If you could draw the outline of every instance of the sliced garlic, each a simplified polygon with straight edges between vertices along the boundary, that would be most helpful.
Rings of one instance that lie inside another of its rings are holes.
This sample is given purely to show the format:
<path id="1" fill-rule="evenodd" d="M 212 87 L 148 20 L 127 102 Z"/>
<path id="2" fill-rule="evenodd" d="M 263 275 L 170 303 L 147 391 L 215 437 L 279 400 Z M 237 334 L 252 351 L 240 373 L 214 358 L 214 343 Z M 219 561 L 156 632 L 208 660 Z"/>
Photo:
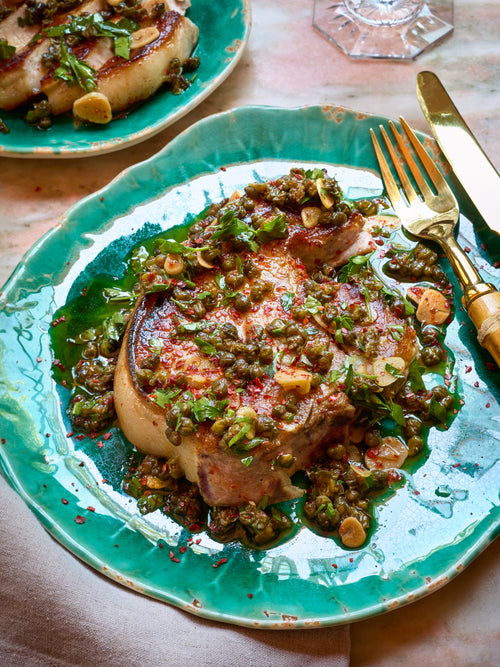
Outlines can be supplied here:
<path id="1" fill-rule="evenodd" d="M 146 484 L 149 488 L 156 489 L 161 489 L 166 487 L 170 484 L 169 483 L 155 476 L 147 476 L 146 479 Z"/>
<path id="2" fill-rule="evenodd" d="M 430 288 L 424 291 L 417 309 L 416 316 L 421 323 L 426 324 L 441 325 L 450 317 L 451 310 L 449 302 L 443 294 L 434 289 Z"/>
<path id="3" fill-rule="evenodd" d="M 386 387 L 396 381 L 398 377 L 392 374 L 387 368 L 387 364 L 400 372 L 403 372 L 406 366 L 405 360 L 400 357 L 378 357 L 373 362 L 373 374 L 375 375 L 377 384 L 382 387 Z"/>
<path id="4" fill-rule="evenodd" d="M 160 35 L 159 30 L 154 26 L 150 26 L 148 27 L 142 28 L 132 33 L 131 37 L 131 41 L 130 48 L 135 49 L 141 48 L 151 43 L 157 39 Z"/>
<path id="5" fill-rule="evenodd" d="M 416 285 L 410 286 L 407 290 L 407 297 L 414 303 L 418 305 L 421 300 L 423 295 L 427 288 Z"/>
<path id="6" fill-rule="evenodd" d="M 368 449 L 365 455 L 365 465 L 370 470 L 384 470 L 401 468 L 405 461 L 408 455 L 408 449 L 405 443 L 395 437 L 389 436 L 382 439 L 378 446 Z"/>
<path id="7" fill-rule="evenodd" d="M 351 469 L 358 477 L 363 478 L 369 477 L 371 475 L 371 471 L 366 468 L 360 464 L 355 464 L 351 463 L 350 466 Z"/>
<path id="8" fill-rule="evenodd" d="M 312 374 L 305 370 L 292 367 L 287 368 L 276 371 L 274 378 L 283 388 L 286 391 L 290 391 L 295 390 L 304 395 L 310 392 L 311 386 Z"/>
<path id="9" fill-rule="evenodd" d="M 330 194 L 326 192 L 325 187 L 324 179 L 318 178 L 315 182 L 320 200 L 325 207 L 325 208 L 329 209 L 333 207 L 335 203 L 334 198 Z"/>
<path id="10" fill-rule="evenodd" d="M 204 268 L 211 269 L 215 267 L 215 265 L 208 261 L 204 259 L 201 251 L 197 251 L 196 253 L 196 257 L 198 264 Z"/>
<path id="11" fill-rule="evenodd" d="M 309 229 L 314 227 L 318 224 L 321 213 L 321 209 L 317 207 L 313 206 L 307 206 L 301 209 L 301 216 L 302 222 L 305 227 Z"/>
<path id="12" fill-rule="evenodd" d="M 356 518 L 348 516 L 342 521 L 339 527 L 339 535 L 344 545 L 348 547 L 355 548 L 359 547 L 366 541 L 366 533 L 360 522 Z"/>
<path id="13" fill-rule="evenodd" d="M 165 259 L 164 264 L 164 268 L 167 274 L 172 275 L 176 275 L 183 272 L 185 268 L 185 264 L 180 255 L 174 254 L 168 254 Z"/>
<path id="14" fill-rule="evenodd" d="M 112 112 L 110 103 L 108 99 L 104 94 L 95 91 L 86 94 L 76 100 L 73 104 L 73 115 L 82 120 L 98 124 L 108 124 L 112 119 Z"/>

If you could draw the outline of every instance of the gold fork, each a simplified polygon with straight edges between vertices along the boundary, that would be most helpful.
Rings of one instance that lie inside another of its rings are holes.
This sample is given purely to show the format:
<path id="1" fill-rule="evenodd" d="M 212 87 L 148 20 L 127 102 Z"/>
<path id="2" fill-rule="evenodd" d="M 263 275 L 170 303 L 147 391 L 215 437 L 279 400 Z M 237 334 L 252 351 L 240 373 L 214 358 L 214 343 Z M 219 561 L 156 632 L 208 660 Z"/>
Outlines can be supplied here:
<path id="1" fill-rule="evenodd" d="M 380 125 L 380 130 L 401 183 L 401 192 L 398 187 L 373 129 L 370 130 L 385 187 L 394 210 L 400 219 L 402 224 L 410 234 L 437 242 L 443 249 L 458 280 L 463 292 L 462 302 L 477 329 L 479 343 L 488 350 L 500 367 L 500 294 L 493 285 L 483 282 L 482 278 L 455 239 L 454 230 L 459 217 L 459 209 L 455 197 L 438 169 L 405 120 L 401 118 L 401 124 L 417 155 L 436 191 L 436 195 L 431 189 L 400 133 L 391 121 L 390 126 L 404 160 L 411 172 L 420 193 L 415 190 L 398 156 L 384 127 Z"/>

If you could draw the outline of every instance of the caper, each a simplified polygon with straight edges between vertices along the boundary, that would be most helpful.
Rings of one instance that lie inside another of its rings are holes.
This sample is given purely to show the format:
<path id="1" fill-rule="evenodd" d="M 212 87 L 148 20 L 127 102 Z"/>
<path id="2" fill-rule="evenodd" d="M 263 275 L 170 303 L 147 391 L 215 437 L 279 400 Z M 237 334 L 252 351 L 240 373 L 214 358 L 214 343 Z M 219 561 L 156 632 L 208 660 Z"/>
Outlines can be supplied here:
<path id="1" fill-rule="evenodd" d="M 278 336 L 283 335 L 285 328 L 287 324 L 286 321 L 280 318 L 276 318 L 270 322 L 266 327 L 266 329 L 270 335 L 274 336 Z"/>
<path id="2" fill-rule="evenodd" d="M 231 271 L 235 268 L 236 264 L 236 259 L 234 255 L 227 255 L 225 256 L 224 256 L 221 262 L 221 266 L 222 270 L 227 271 Z"/>
<path id="3" fill-rule="evenodd" d="M 259 353 L 259 348 L 257 344 L 252 342 L 246 344 L 242 354 L 246 361 L 250 362 L 250 363 L 254 362 L 258 359 Z"/>
<path id="4" fill-rule="evenodd" d="M 279 466 L 286 469 L 289 468 L 295 463 L 296 459 L 292 454 L 288 453 L 289 454 L 282 454 L 277 457 L 277 462 Z"/>
<path id="5" fill-rule="evenodd" d="M 279 404 L 275 404 L 272 409 L 272 414 L 274 417 L 281 418 L 284 416 L 287 411 L 285 405 Z"/>
<path id="6" fill-rule="evenodd" d="M 318 387 L 323 381 L 323 378 L 321 374 L 317 373 L 313 373 L 311 379 L 311 387 L 314 388 Z"/>
<path id="7" fill-rule="evenodd" d="M 255 265 L 253 261 L 247 258 L 243 264 L 243 273 L 250 279 L 258 278 L 261 274 L 261 270 Z"/>
<path id="8" fill-rule="evenodd" d="M 344 445 L 340 444 L 335 444 L 330 446 L 327 450 L 327 455 L 328 457 L 338 461 L 342 460 L 346 453 L 346 449 Z"/>
<path id="9" fill-rule="evenodd" d="M 201 300 L 196 300 L 192 306 L 191 318 L 196 321 L 202 319 L 206 314 L 206 310 L 205 306 Z"/>
<path id="10" fill-rule="evenodd" d="M 181 435 L 172 428 L 168 428 L 165 430 L 165 434 L 169 441 L 175 446 L 179 446 L 181 443 L 182 439 Z"/>
<path id="11" fill-rule="evenodd" d="M 239 312 L 248 312 L 251 307 L 251 302 L 250 298 L 246 295 L 241 293 L 239 293 L 235 296 L 233 304 L 235 309 Z"/>
<path id="12" fill-rule="evenodd" d="M 411 416 L 406 419 L 406 423 L 403 429 L 404 435 L 409 438 L 420 433 L 422 429 L 422 424 L 420 420 Z"/>
<path id="13" fill-rule="evenodd" d="M 291 313 L 294 318 L 302 321 L 303 320 L 308 316 L 308 312 L 303 305 L 294 305 L 290 310 Z"/>
<path id="14" fill-rule="evenodd" d="M 178 431 L 179 434 L 184 436 L 185 435 L 189 435 L 193 433 L 195 429 L 192 420 L 188 417 L 183 417 L 182 419 L 181 417 L 180 425 Z"/>
<path id="15" fill-rule="evenodd" d="M 317 363 L 318 369 L 323 372 L 328 371 L 331 365 L 333 358 L 333 352 L 325 352 L 318 358 Z"/>
<path id="16" fill-rule="evenodd" d="M 232 272 L 227 275 L 225 279 L 226 283 L 230 288 L 235 290 L 239 288 L 244 284 L 245 280 L 244 276 L 237 272 Z"/>
<path id="17" fill-rule="evenodd" d="M 378 433 L 374 431 L 369 429 L 365 433 L 363 437 L 364 442 L 367 447 L 370 448 L 378 446 L 380 442 L 380 437 Z"/>
<path id="18" fill-rule="evenodd" d="M 228 368 L 232 366 L 236 363 L 236 359 L 235 355 L 230 352 L 225 352 L 220 355 L 219 360 L 219 365 L 223 368 Z"/>
<path id="19" fill-rule="evenodd" d="M 292 336 L 288 338 L 287 339 L 286 344 L 289 350 L 296 352 L 300 350 L 303 346 L 304 345 L 304 341 L 302 337 L 299 335 L 295 335 L 297 336 Z"/>
<path id="20" fill-rule="evenodd" d="M 184 373 L 180 373 L 175 379 L 175 385 L 179 387 L 181 387 L 186 386 L 188 382 L 188 378 L 187 377 Z"/>
<path id="21" fill-rule="evenodd" d="M 240 358 L 241 359 L 237 359 L 233 367 L 233 371 L 235 372 L 238 377 L 243 378 L 247 377 L 249 372 L 249 366 L 245 360 Z"/>
<path id="22" fill-rule="evenodd" d="M 299 335 L 300 331 L 299 327 L 295 322 L 291 322 L 286 326 L 285 331 L 285 336 L 290 337 Z"/>
<path id="23" fill-rule="evenodd" d="M 235 325 L 229 322 L 226 322 L 221 325 L 220 329 L 220 333 L 223 338 L 228 338 L 234 340 L 238 340 L 239 338 L 238 331 Z"/>
<path id="24" fill-rule="evenodd" d="M 215 380 L 211 387 L 212 392 L 218 399 L 222 399 L 226 397 L 228 393 L 228 384 L 226 378 L 220 378 Z"/>
<path id="25" fill-rule="evenodd" d="M 276 436 L 278 432 L 278 428 L 275 421 L 270 417 L 266 415 L 259 415 L 256 420 L 255 426 L 257 434 L 265 437 L 272 438 Z"/>
<path id="26" fill-rule="evenodd" d="M 274 352 L 272 346 L 265 344 L 260 348 L 259 353 L 259 361 L 264 364 L 268 364 L 272 363 L 274 356 Z"/>
<path id="27" fill-rule="evenodd" d="M 261 379 L 263 378 L 264 372 L 263 368 L 257 363 L 252 363 L 249 368 L 249 375 L 252 380 Z"/>
<path id="28" fill-rule="evenodd" d="M 414 435 L 408 439 L 407 444 L 409 456 L 414 456 L 422 450 L 423 444 L 423 438 L 419 436 Z"/>

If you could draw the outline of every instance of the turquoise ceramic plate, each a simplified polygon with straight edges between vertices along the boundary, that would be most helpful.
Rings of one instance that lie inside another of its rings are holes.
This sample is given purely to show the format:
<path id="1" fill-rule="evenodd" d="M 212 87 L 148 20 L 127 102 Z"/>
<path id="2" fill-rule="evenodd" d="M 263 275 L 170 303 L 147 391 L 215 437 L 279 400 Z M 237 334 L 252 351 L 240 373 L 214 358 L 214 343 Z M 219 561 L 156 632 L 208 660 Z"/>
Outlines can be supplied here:
<path id="1" fill-rule="evenodd" d="M 200 58 L 200 65 L 195 79 L 188 91 L 176 96 L 166 89 L 162 89 L 150 99 L 124 117 L 104 126 L 81 126 L 76 128 L 70 116 L 57 118 L 49 131 L 43 132 L 27 125 L 23 119 L 25 113 L 17 110 L 9 112 L 0 111 L 0 116 L 11 130 L 9 134 L 0 134 L 0 157 L 49 158 L 71 158 L 115 151 L 147 139 L 181 118 L 208 97 L 227 77 L 239 61 L 249 36 L 251 17 L 250 0 L 220 0 L 216 3 L 206 0 L 196 0 L 188 10 L 186 15 L 200 28 L 199 42 L 195 52 Z"/>
<path id="2" fill-rule="evenodd" d="M 255 178 L 281 174 L 293 164 L 325 166 L 338 177 L 350 197 L 379 193 L 381 188 L 368 131 L 382 120 L 338 107 L 314 107 L 292 110 L 247 107 L 205 119 L 189 129 L 153 158 L 129 169 L 104 189 L 74 206 L 58 226 L 33 247 L 4 289 L 0 317 L 1 342 L 0 457 L 3 473 L 51 534 L 86 563 L 118 582 L 206 618 L 260 628 L 300 628 L 343 623 L 386 611 L 414 600 L 445 584 L 486 547 L 498 531 L 500 387 L 498 373 L 476 342 L 467 317 L 460 311 L 448 330 L 448 343 L 455 357 L 459 391 L 465 402 L 448 431 L 433 431 L 426 454 L 406 471 L 403 486 L 377 503 L 375 529 L 365 547 L 350 551 L 302 526 L 286 544 L 269 550 L 253 550 L 236 544 L 220 545 L 202 534 L 192 543 L 184 530 L 156 512 L 142 517 L 120 489 L 121 466 L 130 449 L 118 431 L 108 440 L 81 440 L 68 435 L 71 429 L 64 413 L 69 393 L 50 379 L 53 360 L 48 342 L 54 311 L 82 291 L 91 277 L 101 274 L 121 276 L 128 251 L 145 237 L 182 223 L 204 208 L 209 199 L 217 199 Z M 498 282 L 500 271 L 491 266 L 498 258 L 476 247 L 495 247 L 482 226 L 477 239 L 469 221 L 461 218 L 461 240 L 487 280 Z"/>

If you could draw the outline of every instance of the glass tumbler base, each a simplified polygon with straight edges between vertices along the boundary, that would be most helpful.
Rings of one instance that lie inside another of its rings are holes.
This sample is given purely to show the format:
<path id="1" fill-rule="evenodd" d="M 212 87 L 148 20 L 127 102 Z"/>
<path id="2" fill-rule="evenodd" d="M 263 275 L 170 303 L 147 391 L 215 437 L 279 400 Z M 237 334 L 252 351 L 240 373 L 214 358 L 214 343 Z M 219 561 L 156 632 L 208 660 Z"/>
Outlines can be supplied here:
<path id="1" fill-rule="evenodd" d="M 430 0 L 424 3 L 420 12 L 409 21 L 392 26 L 386 25 L 376 26 L 355 16 L 342 0 L 314 0 L 313 27 L 352 58 L 413 59 L 424 51 L 440 42 L 453 32 L 453 0 Z"/>

